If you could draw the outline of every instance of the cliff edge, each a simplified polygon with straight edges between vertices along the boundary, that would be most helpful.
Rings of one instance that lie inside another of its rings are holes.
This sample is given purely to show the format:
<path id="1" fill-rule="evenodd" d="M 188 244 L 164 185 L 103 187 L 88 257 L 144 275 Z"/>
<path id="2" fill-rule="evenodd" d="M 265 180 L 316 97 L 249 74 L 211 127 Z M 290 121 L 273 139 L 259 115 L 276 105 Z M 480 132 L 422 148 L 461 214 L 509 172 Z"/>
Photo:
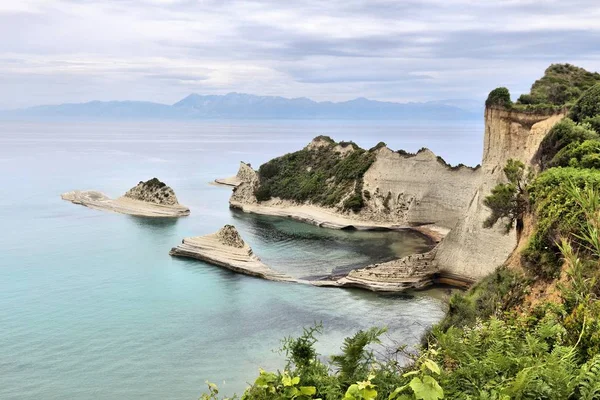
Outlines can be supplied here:
<path id="1" fill-rule="evenodd" d="M 505 182 L 503 168 L 509 159 L 519 160 L 527 166 L 534 168 L 533 159 L 543 139 L 552 127 L 566 115 L 562 110 L 550 115 L 530 113 L 493 106 L 485 109 L 485 136 L 480 181 L 469 202 L 469 206 L 464 214 L 438 247 L 434 261 L 439 268 L 442 275 L 475 281 L 489 274 L 506 261 L 517 244 L 517 233 L 514 227 L 507 235 L 501 222 L 491 228 L 483 228 L 484 222 L 491 212 L 483 203 L 485 198 L 498 183 Z"/>

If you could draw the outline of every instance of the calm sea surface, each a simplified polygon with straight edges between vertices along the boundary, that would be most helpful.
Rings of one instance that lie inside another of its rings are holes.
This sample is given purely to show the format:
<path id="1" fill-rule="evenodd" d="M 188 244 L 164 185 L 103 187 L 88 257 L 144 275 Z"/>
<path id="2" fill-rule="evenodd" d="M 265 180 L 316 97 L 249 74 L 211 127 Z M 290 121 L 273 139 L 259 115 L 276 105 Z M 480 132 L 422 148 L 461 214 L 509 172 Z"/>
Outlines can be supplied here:
<path id="1" fill-rule="evenodd" d="M 376 325 L 389 327 L 389 340 L 411 345 L 417 342 L 422 331 L 442 317 L 444 305 L 429 292 L 392 297 L 359 291 L 267 282 L 229 272 L 197 261 L 171 258 L 167 252 L 184 237 L 210 233 L 232 222 L 266 263 L 297 277 L 328 274 L 426 249 L 426 240 L 411 233 L 373 233 L 332 231 L 282 219 L 239 214 L 228 209 L 229 190 L 207 184 L 215 178 L 234 175 L 240 159 L 256 166 L 275 156 L 304 147 L 315 135 L 326 134 L 337 140 L 353 140 L 365 148 L 384 140 L 391 148 L 415 151 L 425 145 L 452 163 L 478 164 L 481 153 L 483 130 L 482 123 L 420 124 L 361 122 L 220 122 L 27 123 L 0 122 L 0 337 L 0 399 L 196 399 L 203 390 L 205 380 L 216 381 L 226 394 L 239 392 L 257 375 L 259 367 L 274 369 L 283 366 L 283 357 L 275 352 L 283 336 L 299 334 L 303 328 L 321 320 L 325 328 L 319 350 L 326 356 L 336 352 L 343 338 L 361 329 Z M 75 189 L 96 189 L 117 197 L 139 181 L 156 176 L 173 187 L 181 203 L 191 207 L 191 216 L 176 220 L 155 220 L 101 212 L 61 201 L 60 193 Z"/>

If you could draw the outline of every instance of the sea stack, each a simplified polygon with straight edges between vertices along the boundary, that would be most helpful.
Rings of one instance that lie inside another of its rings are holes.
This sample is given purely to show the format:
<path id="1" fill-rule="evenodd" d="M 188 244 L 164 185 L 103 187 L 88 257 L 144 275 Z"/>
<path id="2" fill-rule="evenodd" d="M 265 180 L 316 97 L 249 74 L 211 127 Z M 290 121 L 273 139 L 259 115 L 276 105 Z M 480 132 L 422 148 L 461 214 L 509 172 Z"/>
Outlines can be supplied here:
<path id="1" fill-rule="evenodd" d="M 203 236 L 193 237 L 183 239 L 181 244 L 176 247 L 172 248 L 169 254 L 175 256 L 194 258 L 240 273 L 265 279 L 275 281 L 285 281 L 292 282 L 296 280 L 289 276 L 274 270 L 261 262 L 259 258 L 255 255 L 249 245 L 243 240 L 235 227 L 231 225 L 226 225 L 215 233 Z"/>
<path id="2" fill-rule="evenodd" d="M 61 198 L 76 204 L 80 204 L 90 208 L 132 215 L 150 217 L 177 217 L 186 216 L 190 214 L 189 208 L 180 204 L 172 188 L 168 186 L 157 178 L 153 178 L 145 182 L 141 181 L 137 185 L 126 192 L 123 196 L 116 199 L 112 199 L 100 192 L 91 190 L 83 191 L 73 191 L 62 194 Z"/>

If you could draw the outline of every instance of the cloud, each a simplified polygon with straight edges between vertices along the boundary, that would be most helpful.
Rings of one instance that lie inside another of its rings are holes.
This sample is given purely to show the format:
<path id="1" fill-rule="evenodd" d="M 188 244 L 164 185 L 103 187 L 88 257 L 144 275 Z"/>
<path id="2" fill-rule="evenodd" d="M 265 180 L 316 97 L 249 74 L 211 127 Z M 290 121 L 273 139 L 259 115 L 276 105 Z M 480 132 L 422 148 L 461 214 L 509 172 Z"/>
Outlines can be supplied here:
<path id="1" fill-rule="evenodd" d="M 421 1 L 371 0 L 294 1 L 262 0 L 22 0 L 0 3 L 0 108 L 96 99 L 140 99 L 172 103 L 192 91 L 207 93 L 244 92 L 291 97 L 309 97 L 318 100 L 343 100 L 363 96 L 382 100 L 423 101 L 447 98 L 482 98 L 495 86 L 506 85 L 514 92 L 525 91 L 551 62 L 571 62 L 593 70 L 600 70 L 600 4 L 595 0 L 576 0 L 569 2 L 554 0 L 425 0 Z"/>

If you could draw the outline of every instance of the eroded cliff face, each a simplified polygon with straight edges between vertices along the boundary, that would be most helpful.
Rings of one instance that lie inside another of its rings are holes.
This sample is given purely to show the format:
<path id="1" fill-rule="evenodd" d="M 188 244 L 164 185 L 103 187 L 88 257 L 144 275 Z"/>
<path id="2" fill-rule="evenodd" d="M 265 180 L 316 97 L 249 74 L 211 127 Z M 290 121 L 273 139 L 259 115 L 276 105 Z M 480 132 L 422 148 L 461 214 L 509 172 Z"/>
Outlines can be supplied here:
<path id="1" fill-rule="evenodd" d="M 361 213 L 364 217 L 404 223 L 408 225 L 418 225 L 431 224 L 450 229 L 456 224 L 467 208 L 473 192 L 479 184 L 480 168 L 459 167 L 455 168 L 449 167 L 428 149 L 423 149 L 415 155 L 403 155 L 384 147 L 378 150 L 376 160 L 364 176 L 364 189 L 371 195 Z"/>
<path id="2" fill-rule="evenodd" d="M 449 229 L 456 224 L 467 208 L 473 192 L 479 185 L 479 168 L 460 167 L 452 168 L 447 165 L 430 150 L 424 149 L 415 154 L 401 154 L 386 147 L 382 147 L 376 150 L 375 160 L 363 177 L 363 197 L 365 205 L 360 212 L 344 211 L 340 207 L 323 208 L 354 220 L 393 224 L 400 226 L 410 226 L 430 224 Z M 258 174 L 243 162 L 237 175 L 243 182 L 235 188 L 230 201 L 231 205 L 254 205 L 258 203 L 254 194 L 254 190 L 258 184 Z M 296 203 L 276 198 L 259 203 L 264 207 L 291 207 Z M 337 144 L 334 148 L 341 158 L 347 157 L 355 148 L 351 145 L 343 145 Z M 318 137 L 306 147 L 311 149 L 332 144 Z"/>
<path id="3" fill-rule="evenodd" d="M 559 113 L 551 116 L 530 114 L 497 108 L 488 108 L 485 112 L 485 136 L 480 181 L 472 196 L 466 211 L 439 246 L 434 260 L 443 274 L 471 280 L 477 280 L 492 272 L 495 268 L 504 263 L 517 244 L 516 228 L 506 235 L 501 222 L 491 229 L 483 228 L 483 224 L 490 212 L 483 202 L 485 198 L 498 183 L 505 181 L 503 169 L 508 159 L 516 159 L 533 168 L 532 160 L 541 142 L 552 127 L 564 117 L 565 113 Z"/>

